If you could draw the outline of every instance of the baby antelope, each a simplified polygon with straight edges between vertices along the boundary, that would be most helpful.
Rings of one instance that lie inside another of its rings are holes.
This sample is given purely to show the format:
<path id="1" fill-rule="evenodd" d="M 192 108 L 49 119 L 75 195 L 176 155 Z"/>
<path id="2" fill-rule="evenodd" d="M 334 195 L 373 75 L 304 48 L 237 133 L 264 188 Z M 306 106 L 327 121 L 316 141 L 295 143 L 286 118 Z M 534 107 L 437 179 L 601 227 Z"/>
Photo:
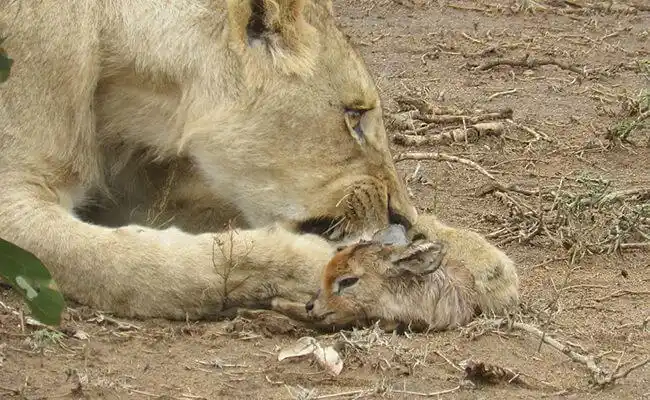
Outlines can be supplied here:
<path id="1" fill-rule="evenodd" d="M 340 249 L 329 262 L 322 272 L 320 288 L 306 306 L 307 313 L 315 320 L 328 325 L 364 325 L 379 320 L 384 328 L 393 329 L 399 326 L 410 326 L 412 330 L 444 330 L 464 325 L 483 312 L 491 312 L 498 308 L 502 311 L 509 305 L 517 303 L 517 280 L 512 263 L 504 266 L 513 270 L 501 275 L 493 282 L 476 282 L 484 277 L 481 271 L 472 271 L 477 265 L 468 265 L 469 258 L 450 256 L 449 247 L 443 240 L 426 238 L 423 234 L 417 235 L 416 240 L 410 242 L 401 226 L 392 225 L 386 229 L 377 233 L 371 241 L 363 241 Z M 484 291 L 486 284 L 500 288 L 498 292 Z M 477 240 L 473 233 L 465 231 L 472 240 Z M 499 251 L 488 246 L 485 251 Z M 500 264 L 497 269 L 505 267 Z"/>

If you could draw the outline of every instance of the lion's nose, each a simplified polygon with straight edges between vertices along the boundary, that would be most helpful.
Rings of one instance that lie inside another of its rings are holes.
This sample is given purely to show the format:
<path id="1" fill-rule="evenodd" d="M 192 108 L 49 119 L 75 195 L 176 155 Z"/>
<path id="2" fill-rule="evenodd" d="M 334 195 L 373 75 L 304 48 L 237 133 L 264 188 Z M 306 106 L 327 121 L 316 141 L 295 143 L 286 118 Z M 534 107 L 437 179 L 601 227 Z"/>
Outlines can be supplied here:
<path id="1" fill-rule="evenodd" d="M 388 212 L 389 222 L 391 224 L 397 224 L 401 225 L 406 229 L 404 230 L 408 231 L 412 228 L 412 223 L 403 215 L 397 212 L 391 207 L 389 206 Z"/>

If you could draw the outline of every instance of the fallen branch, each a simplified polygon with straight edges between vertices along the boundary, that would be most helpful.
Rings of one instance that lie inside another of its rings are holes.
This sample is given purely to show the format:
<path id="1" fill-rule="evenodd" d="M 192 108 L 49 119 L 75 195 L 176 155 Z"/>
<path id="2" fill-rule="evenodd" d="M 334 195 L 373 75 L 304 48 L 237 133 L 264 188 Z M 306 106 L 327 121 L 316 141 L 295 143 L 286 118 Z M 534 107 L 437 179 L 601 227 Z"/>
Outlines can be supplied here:
<path id="1" fill-rule="evenodd" d="M 493 94 L 488 97 L 488 101 L 490 101 L 498 97 L 506 95 L 513 94 L 517 92 L 517 90 L 516 88 L 512 88 L 514 89 L 498 92 L 497 92 Z"/>
<path id="2" fill-rule="evenodd" d="M 118 330 L 122 331 L 137 330 L 141 329 L 139 326 L 123 321 L 117 319 L 101 313 L 97 312 L 94 317 L 91 318 L 85 321 L 88 322 L 93 322 L 98 324 L 102 324 L 105 321 L 116 326 Z"/>
<path id="3" fill-rule="evenodd" d="M 649 242 L 629 243 L 621 243 L 617 246 L 621 249 L 650 249 L 650 240 Z"/>
<path id="4" fill-rule="evenodd" d="M 2 391 L 8 393 L 8 394 L 13 396 L 17 396 L 21 394 L 21 392 L 20 390 L 2 386 L 0 386 L 0 391 Z"/>
<path id="5" fill-rule="evenodd" d="M 650 188 L 633 188 L 629 189 L 611 192 L 604 196 L 600 199 L 599 204 L 611 202 L 624 198 L 628 198 L 625 200 L 641 201 L 650 199 Z"/>
<path id="6" fill-rule="evenodd" d="M 436 115 L 438 114 L 428 115 L 420 113 L 417 113 L 412 117 L 426 123 L 439 124 L 461 123 L 464 124 L 476 124 L 480 122 L 490 121 L 502 119 L 510 119 L 513 115 L 513 110 L 508 108 L 500 111 L 473 115 Z"/>
<path id="7" fill-rule="evenodd" d="M 397 134 L 393 136 L 394 143 L 404 146 L 411 146 L 434 145 L 463 142 L 468 143 L 475 143 L 480 137 L 493 136 L 497 137 L 502 135 L 505 126 L 500 122 L 485 122 L 472 125 L 466 128 L 459 128 L 444 132 L 429 135 Z"/>
<path id="8" fill-rule="evenodd" d="M 458 371 L 463 372 L 463 371 L 464 370 L 455 364 L 443 354 L 439 351 L 434 351 L 435 354 L 442 358 L 452 367 Z"/>
<path id="9" fill-rule="evenodd" d="M 404 394 L 412 396 L 427 397 L 437 397 L 441 395 L 455 392 L 461 389 L 460 385 L 456 386 L 456 387 L 449 389 L 433 392 L 427 392 L 429 393 L 422 392 L 418 392 L 403 390 L 392 390 L 389 392 L 393 393 Z"/>
<path id="10" fill-rule="evenodd" d="M 417 98 L 401 95 L 394 99 L 398 104 L 402 106 L 404 105 L 413 107 L 423 114 L 434 114 L 436 113 L 433 106 L 421 98 Z M 453 114 L 450 111 L 449 114 Z"/>
<path id="11" fill-rule="evenodd" d="M 335 393 L 317 396 L 316 399 L 332 399 L 338 397 L 346 397 L 356 395 L 360 395 L 365 393 L 369 391 L 367 390 L 356 390 L 352 391 L 349 391 L 345 392 Z"/>
<path id="12" fill-rule="evenodd" d="M 461 163 L 475 169 L 490 179 L 497 182 L 502 186 L 505 186 L 499 182 L 497 178 L 475 162 L 471 160 L 438 152 L 422 153 L 411 152 L 409 153 L 402 153 L 395 156 L 394 159 L 395 163 L 406 160 L 426 160 L 445 161 Z"/>
<path id="13" fill-rule="evenodd" d="M 479 65 L 474 69 L 481 71 L 485 71 L 493 68 L 497 66 L 508 65 L 508 66 L 519 67 L 534 68 L 546 65 L 554 65 L 562 69 L 571 71 L 580 75 L 585 75 L 584 71 L 578 67 L 555 59 L 547 58 L 531 58 L 529 54 L 527 54 L 520 59 L 501 59 L 491 60 Z"/>
<path id="14" fill-rule="evenodd" d="M 621 329 L 630 327 L 639 328 L 643 330 L 645 330 L 648 326 L 650 322 L 650 316 L 644 318 L 641 322 L 628 323 L 619 325 L 614 328 L 617 329 Z"/>
<path id="15" fill-rule="evenodd" d="M 570 14 L 585 13 L 585 11 L 590 11 L 603 12 L 617 14 L 635 14 L 639 11 L 650 11 L 650 6 L 641 3 L 628 5 L 624 4 L 619 4 L 612 2 L 595 3 L 583 5 L 572 1 L 570 4 L 573 8 L 567 8 L 559 10 L 561 13 Z"/>
<path id="16" fill-rule="evenodd" d="M 482 186 L 476 190 L 476 196 L 480 197 L 497 192 L 514 192 L 519 193 L 530 196 L 540 194 L 539 190 L 531 190 L 522 188 L 514 184 L 510 184 L 506 185 L 496 182 L 492 182 Z"/>
<path id="17" fill-rule="evenodd" d="M 540 140 L 543 140 L 548 142 L 552 142 L 552 140 L 545 133 L 537 131 L 527 126 L 517 123 L 510 119 L 505 120 L 515 127 L 520 129 L 532 135 L 533 135 L 534 139 L 530 142 L 536 142 Z"/>
<path id="18" fill-rule="evenodd" d="M 470 6 L 466 6 L 454 4 L 446 4 L 447 7 L 454 9 L 466 11 L 475 11 L 483 13 L 488 11 L 490 9 L 486 8 L 474 7 Z"/>
<path id="19" fill-rule="evenodd" d="M 475 43 L 482 44 L 486 43 L 485 42 L 481 40 L 471 37 L 470 35 L 465 32 L 461 32 L 461 35 L 465 38 Z"/>
<path id="20" fill-rule="evenodd" d="M 564 354 L 573 361 L 583 365 L 589 370 L 593 381 L 596 385 L 602 387 L 614 383 L 619 379 L 625 378 L 631 372 L 644 366 L 650 362 L 650 358 L 646 358 L 621 371 L 620 362 L 613 371 L 609 372 L 595 363 L 596 357 L 579 353 L 575 351 L 568 345 L 560 342 L 533 325 L 519 322 L 510 322 L 505 319 L 491 319 L 493 320 L 475 321 L 478 323 L 488 323 L 495 329 L 500 327 L 507 326 L 512 329 L 524 331 L 538 338 L 543 343 Z"/>
<path id="21" fill-rule="evenodd" d="M 627 295 L 650 295 L 650 291 L 636 291 L 625 289 L 621 289 L 602 297 L 596 298 L 595 301 L 597 302 L 601 302 L 605 300 L 621 297 Z"/>

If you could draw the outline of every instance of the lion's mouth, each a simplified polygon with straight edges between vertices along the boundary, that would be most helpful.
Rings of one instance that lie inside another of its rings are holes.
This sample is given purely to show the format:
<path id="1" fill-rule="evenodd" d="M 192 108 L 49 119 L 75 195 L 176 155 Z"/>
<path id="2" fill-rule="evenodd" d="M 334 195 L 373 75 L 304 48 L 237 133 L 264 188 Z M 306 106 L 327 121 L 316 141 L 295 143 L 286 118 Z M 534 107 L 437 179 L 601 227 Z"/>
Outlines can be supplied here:
<path id="1" fill-rule="evenodd" d="M 308 219 L 298 224 L 297 229 L 300 233 L 307 234 L 313 234 L 318 235 L 330 241 L 337 241 L 343 239 L 346 233 L 344 227 L 344 218 L 322 217 L 317 217 Z"/>

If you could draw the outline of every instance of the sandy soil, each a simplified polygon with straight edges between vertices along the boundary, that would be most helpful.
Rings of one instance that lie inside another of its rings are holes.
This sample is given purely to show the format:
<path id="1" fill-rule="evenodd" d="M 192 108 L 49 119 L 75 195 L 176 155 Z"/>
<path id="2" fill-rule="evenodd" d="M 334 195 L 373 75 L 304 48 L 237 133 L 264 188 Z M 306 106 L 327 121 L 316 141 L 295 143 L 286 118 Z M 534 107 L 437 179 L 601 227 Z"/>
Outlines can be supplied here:
<path id="1" fill-rule="evenodd" d="M 644 100 L 650 102 L 650 14 L 644 1 L 618 3 L 614 6 L 574 6 L 585 1 L 508 1 L 337 0 L 334 5 L 342 26 L 364 56 L 380 88 L 390 126 L 390 139 L 403 143 L 425 140 L 426 144 L 393 145 L 394 155 L 413 152 L 438 152 L 421 161 L 407 160 L 398 163 L 421 212 L 436 212 L 445 222 L 478 230 L 503 249 L 518 263 L 524 306 L 517 320 L 536 326 L 580 355 L 595 356 L 597 365 L 609 372 L 621 367 L 620 372 L 650 356 L 650 253 L 647 244 L 650 233 L 650 133 Z M 644 365 L 606 387 L 593 387 L 591 371 L 523 330 L 496 328 L 481 320 L 470 330 L 396 337 L 372 330 L 344 334 L 351 344 L 343 349 L 344 369 L 338 377 L 329 376 L 308 359 L 277 361 L 278 349 L 312 333 L 281 317 L 266 313 L 246 319 L 216 323 L 170 323 L 166 321 L 113 321 L 81 306 L 67 312 L 63 334 L 21 325 L 21 303 L 13 292 L 0 288 L 0 399 L 83 398 L 255 399 L 404 398 L 434 397 L 466 399 L 526 399 L 555 398 L 650 399 L 650 365 Z M 513 382 L 468 383 L 457 364 L 468 359 L 479 360 L 519 374 Z M 495 135 L 435 142 L 442 131 L 472 132 L 473 117 L 511 109 L 513 123 L 497 117 Z M 453 114 L 455 108 L 468 118 L 426 126 L 423 120 L 436 121 L 434 113 Z M 325 344 L 347 341 L 341 334 L 317 337 Z M 487 65 L 497 59 L 525 65 Z M 480 170 L 449 155 L 473 161 L 485 169 Z M 618 200 L 605 204 L 601 199 L 609 193 Z M 630 194 L 621 190 L 647 188 Z"/>

